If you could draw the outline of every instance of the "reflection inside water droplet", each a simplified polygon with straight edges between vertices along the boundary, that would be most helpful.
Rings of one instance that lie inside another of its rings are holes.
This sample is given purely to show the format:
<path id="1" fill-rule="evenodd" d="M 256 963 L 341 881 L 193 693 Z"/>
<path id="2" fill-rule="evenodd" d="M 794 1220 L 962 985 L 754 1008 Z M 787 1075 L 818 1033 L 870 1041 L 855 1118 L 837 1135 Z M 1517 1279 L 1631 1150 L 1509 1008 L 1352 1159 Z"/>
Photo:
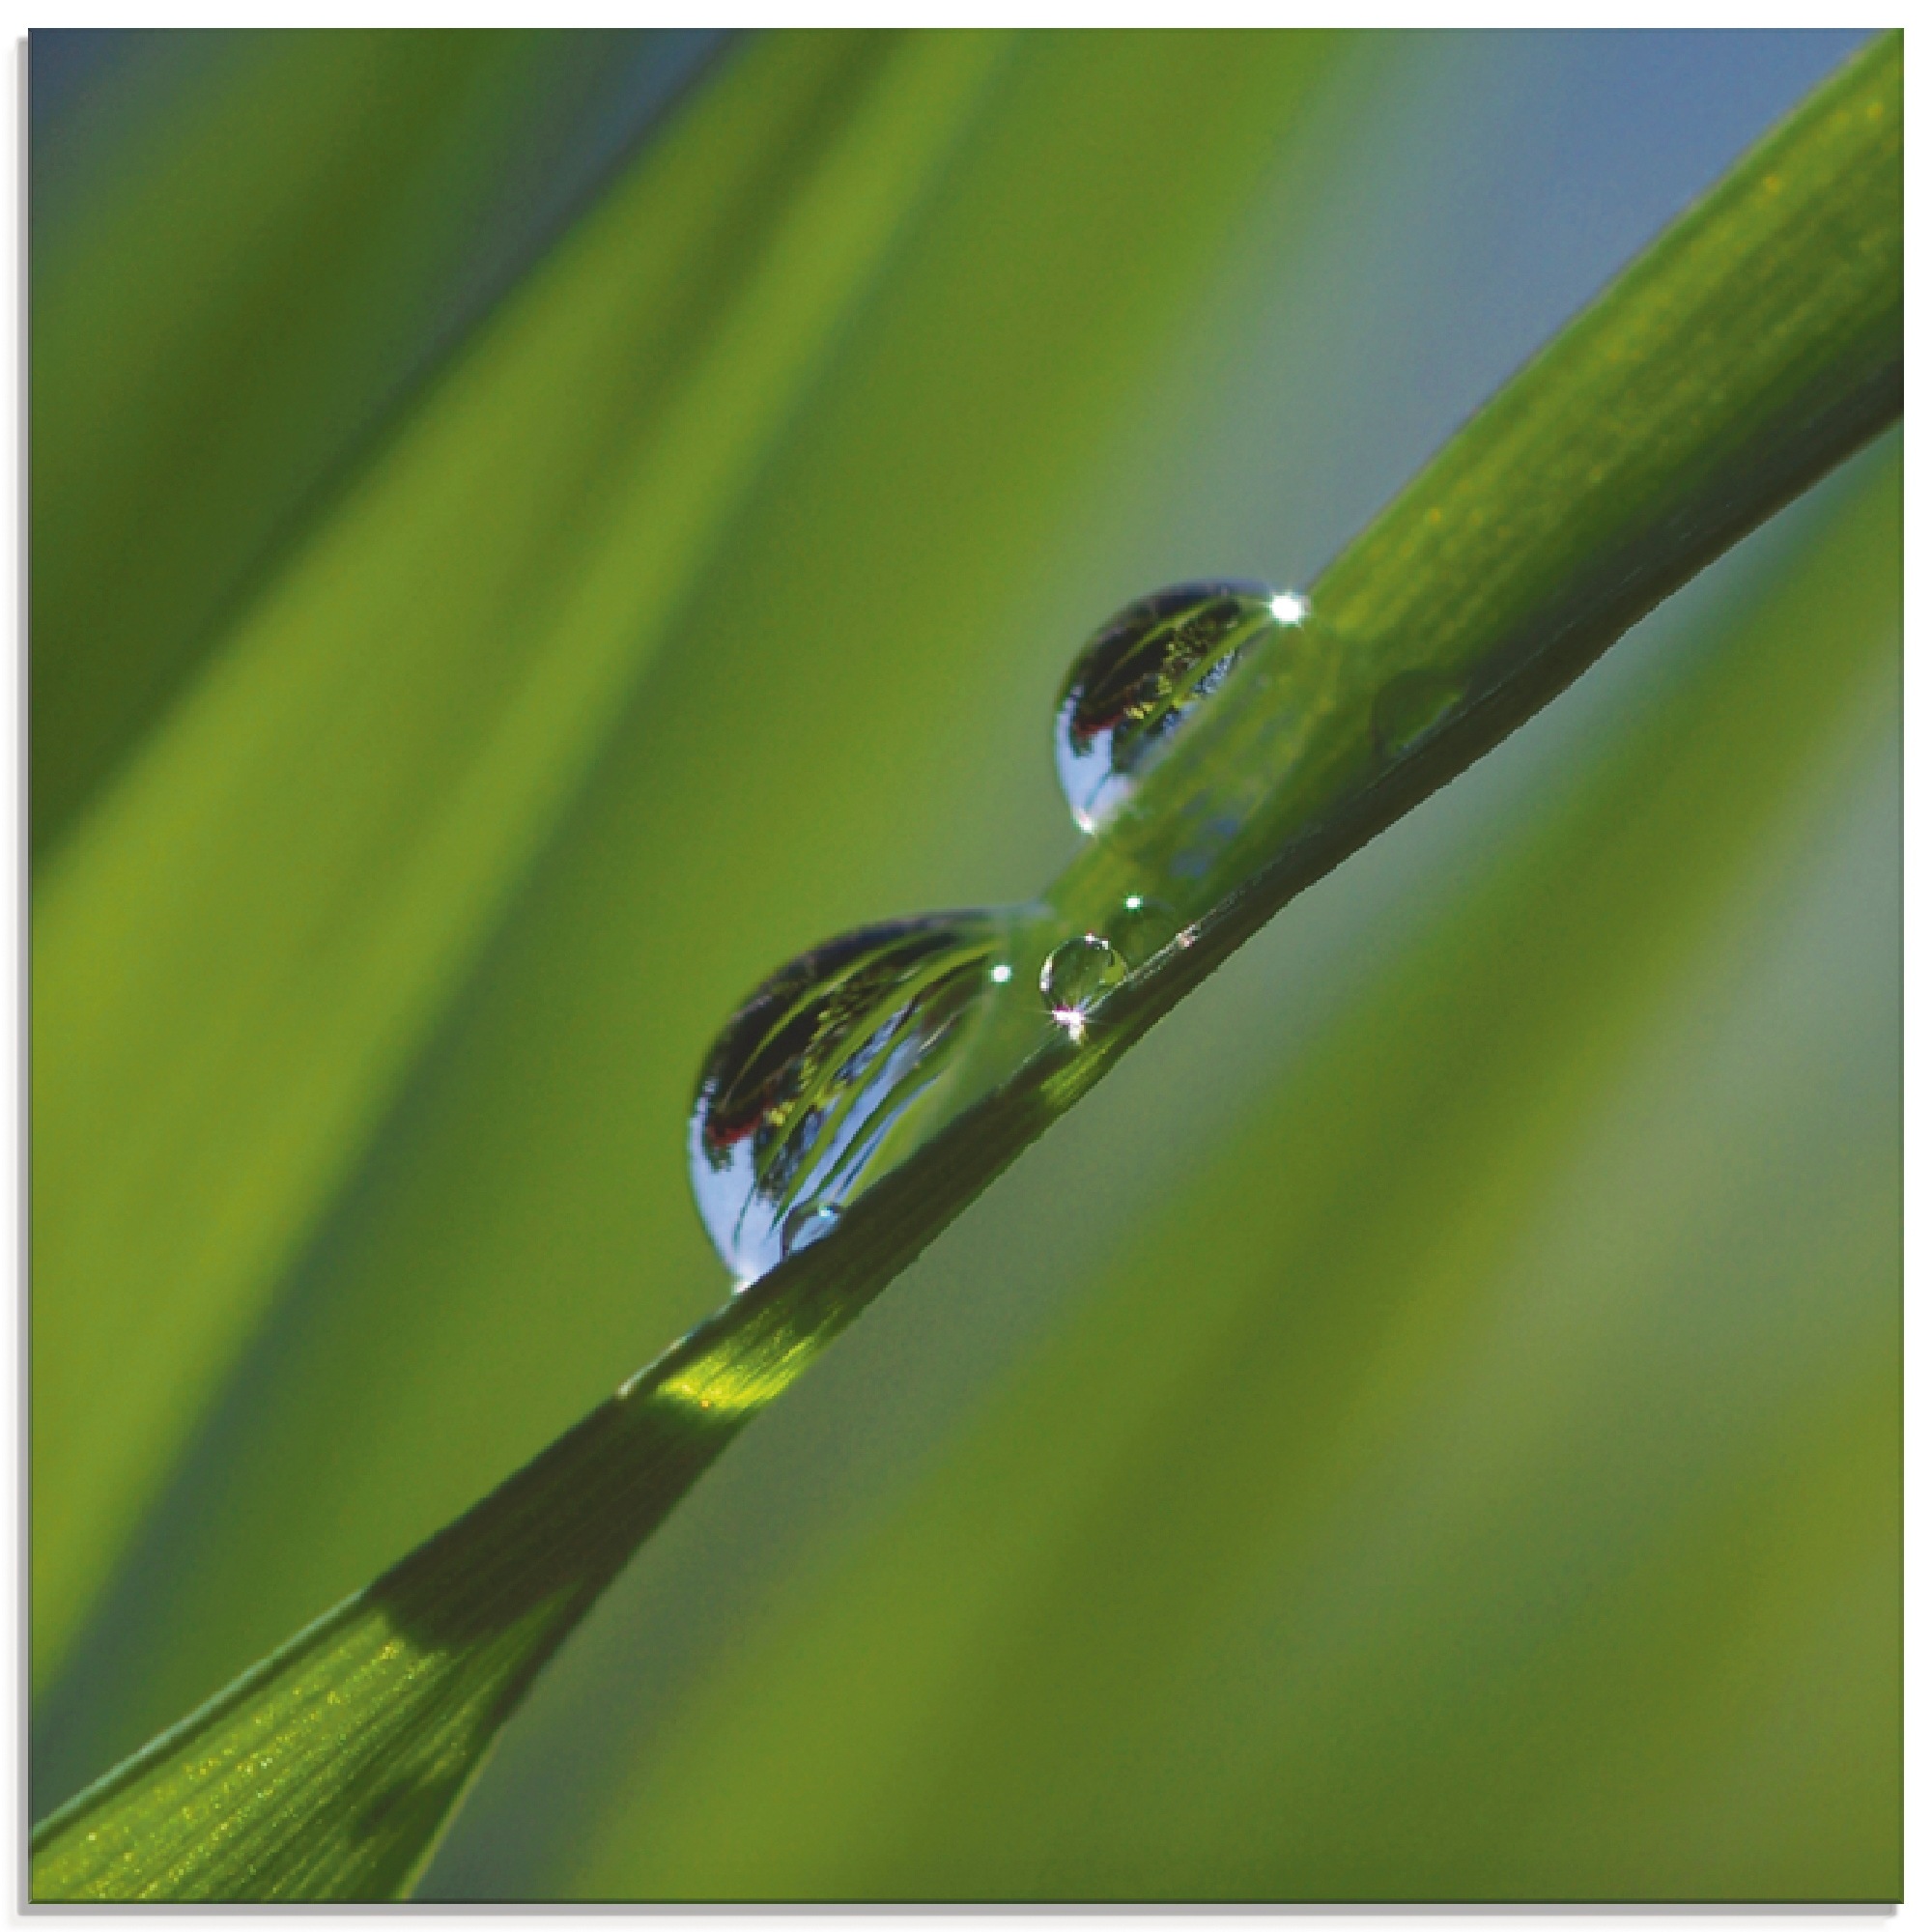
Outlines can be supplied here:
<path id="1" fill-rule="evenodd" d="M 689 1166 L 699 1213 L 721 1257 L 744 1283 L 757 1279 L 792 1251 L 829 1234 L 843 1202 L 948 1118 L 950 1084 L 967 1043 L 1009 997 L 994 963 L 1009 960 L 1013 916 L 974 911 L 900 921 L 857 930 L 802 954 L 757 988 L 721 1031 L 700 1075 L 689 1129 Z"/>
<path id="2" fill-rule="evenodd" d="M 942 914 L 871 925 L 812 948 L 767 980 L 724 1024 L 702 1067 L 688 1128 L 688 1162 L 698 1212 L 716 1248 L 743 1289 L 837 1230 L 845 1208 L 977 1099 L 1009 1076 L 1055 1033 L 1080 1043 L 1107 995 L 1167 947 L 1194 939 L 1171 905 L 1123 887 L 1132 878 L 1158 885 L 1179 903 L 1241 827 L 1226 806 L 1194 828 L 1191 843 L 1159 866 L 1119 861 L 1088 902 Z M 1121 806 L 1189 718 L 1212 696 L 1254 643 L 1313 622 L 1306 599 L 1256 582 L 1173 585 L 1126 607 L 1088 643 L 1067 677 L 1057 715 L 1056 753 L 1061 779 L 1077 821 L 1089 831 Z M 1286 661 L 1297 675 L 1313 663 L 1298 655 Z M 1027 988 L 1037 977 L 1045 1013 Z"/>
<path id="3" fill-rule="evenodd" d="M 1441 673 L 1424 669 L 1406 672 L 1393 679 L 1378 696 L 1373 706 L 1372 723 L 1378 753 L 1384 758 L 1397 758 L 1420 742 L 1460 704 L 1465 693 L 1463 684 Z"/>
<path id="4" fill-rule="evenodd" d="M 1040 991 L 1051 1018 L 1077 1041 L 1084 1037 L 1093 1007 L 1126 976 L 1126 964 L 1106 938 L 1090 932 L 1068 940 L 1054 950 L 1042 966 L 1039 980 Z"/>
<path id="5" fill-rule="evenodd" d="M 1080 829 L 1091 832 L 1121 807 L 1188 718 L 1221 686 L 1241 657 L 1258 639 L 1302 623 L 1310 611 L 1305 599 L 1253 581 L 1184 582 L 1153 593 L 1125 607 L 1093 637 L 1077 657 L 1063 688 L 1056 717 L 1056 762 L 1063 790 Z"/>
<path id="6" fill-rule="evenodd" d="M 841 1210 L 837 1204 L 815 1203 L 795 1208 L 786 1216 L 781 1230 L 781 1244 L 783 1255 L 787 1256 L 810 1246 L 830 1233 L 839 1220 Z"/>

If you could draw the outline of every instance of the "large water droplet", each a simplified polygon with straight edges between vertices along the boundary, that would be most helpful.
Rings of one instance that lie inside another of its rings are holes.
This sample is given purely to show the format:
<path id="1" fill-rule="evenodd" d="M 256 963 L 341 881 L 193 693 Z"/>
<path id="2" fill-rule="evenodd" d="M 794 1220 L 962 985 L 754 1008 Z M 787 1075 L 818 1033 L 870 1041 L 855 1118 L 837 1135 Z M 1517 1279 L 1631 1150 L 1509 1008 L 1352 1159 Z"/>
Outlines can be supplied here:
<path id="1" fill-rule="evenodd" d="M 1459 681 L 1434 670 L 1420 669 L 1400 673 L 1377 696 L 1372 712 L 1372 725 L 1378 753 L 1385 758 L 1397 758 L 1414 746 L 1462 702 L 1465 689 Z"/>
<path id="2" fill-rule="evenodd" d="M 1304 599 L 1253 581 L 1189 582 L 1169 587 L 1129 604 L 1099 630 L 1079 653 L 1063 687 L 1056 718 L 1056 762 L 1063 789 L 1081 830 L 1093 831 L 1125 801 L 1184 723 L 1222 684 L 1250 644 L 1263 636 L 1301 623 L 1310 610 Z"/>
<path id="3" fill-rule="evenodd" d="M 1084 1037 L 1093 1008 L 1104 995 L 1124 979 L 1127 965 L 1106 938 L 1091 932 L 1064 942 L 1048 957 L 1040 970 L 1039 988 L 1051 1018 L 1077 1041 Z"/>
<path id="4" fill-rule="evenodd" d="M 967 1041 L 1008 995 L 998 969 L 1009 961 L 1012 918 L 996 913 L 958 913 L 895 922 L 854 931 L 803 953 L 761 985 L 724 1025 L 700 1073 L 689 1132 L 690 1170 L 699 1213 L 720 1255 L 742 1282 L 757 1279 L 790 1252 L 828 1234 L 838 1207 L 948 1119 L 948 1090 Z"/>

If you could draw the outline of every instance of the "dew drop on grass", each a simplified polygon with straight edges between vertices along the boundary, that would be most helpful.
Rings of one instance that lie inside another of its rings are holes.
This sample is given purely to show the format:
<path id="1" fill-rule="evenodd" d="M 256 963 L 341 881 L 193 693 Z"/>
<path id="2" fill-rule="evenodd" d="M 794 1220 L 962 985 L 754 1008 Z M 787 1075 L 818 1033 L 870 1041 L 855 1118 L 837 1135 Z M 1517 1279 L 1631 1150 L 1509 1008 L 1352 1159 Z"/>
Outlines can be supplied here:
<path id="1" fill-rule="evenodd" d="M 1122 805 L 1191 715 L 1213 695 L 1256 639 L 1299 625 L 1310 615 L 1306 599 L 1257 582 L 1219 581 L 1176 584 L 1137 600 L 1118 612 L 1085 645 L 1068 672 L 1056 711 L 1055 753 L 1060 782 L 1079 828 L 1092 833 Z"/>
<path id="2" fill-rule="evenodd" d="M 1376 697 L 1371 721 L 1378 754 L 1387 760 L 1399 757 L 1416 745 L 1462 702 L 1465 689 L 1459 681 L 1433 670 L 1418 669 L 1397 675 Z"/>
<path id="3" fill-rule="evenodd" d="M 1064 942 L 1051 952 L 1040 969 L 1039 991 L 1052 1019 L 1077 1041 L 1083 1037 L 1094 1005 L 1126 977 L 1126 963 L 1107 938 L 1089 932 Z"/>
<path id="4" fill-rule="evenodd" d="M 831 1233 L 855 1198 L 1020 1064 L 1051 1032 L 1023 986 L 1036 974 L 1048 1019 L 1077 1043 L 1102 998 L 1179 934 L 1179 920 L 1166 904 L 1134 893 L 1116 902 L 1105 933 L 1075 931 L 1042 905 L 934 915 L 866 926 L 810 950 L 774 974 L 738 1008 L 716 1038 L 699 1076 L 688 1130 L 689 1168 L 696 1206 L 711 1240 L 743 1288 Z M 1128 605 L 1083 650 L 1063 690 L 1055 734 L 1060 776 L 1078 823 L 1090 831 L 1123 801 L 1179 730 L 1257 639 L 1304 623 L 1307 602 L 1259 582 L 1218 582 L 1176 585 Z"/>
<path id="5" fill-rule="evenodd" d="M 904 920 L 861 928 L 804 952 L 765 981 L 725 1022 L 701 1069 L 689 1126 L 689 1167 L 698 1211 L 715 1247 L 742 1284 L 758 1279 L 785 1256 L 830 1233 L 843 1203 L 934 1131 L 957 1108 L 956 1078 L 967 1045 L 1008 999 L 1015 915 L 968 911 Z"/>

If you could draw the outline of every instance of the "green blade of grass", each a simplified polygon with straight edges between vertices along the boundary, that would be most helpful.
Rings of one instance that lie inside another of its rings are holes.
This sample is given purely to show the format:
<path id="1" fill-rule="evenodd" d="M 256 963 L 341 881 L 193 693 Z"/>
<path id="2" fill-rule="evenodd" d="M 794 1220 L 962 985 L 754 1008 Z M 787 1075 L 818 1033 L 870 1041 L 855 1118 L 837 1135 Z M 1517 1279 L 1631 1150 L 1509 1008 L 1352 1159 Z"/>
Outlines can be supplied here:
<path id="1" fill-rule="evenodd" d="M 1767 1678 L 1814 1714 L 1888 1651 L 1888 1620 L 1823 1623 L 1738 1695 L 1737 1638 L 1776 1600 L 1845 1590 L 1844 1545 L 1807 1532 L 1803 1488 L 1835 1489 L 1860 1565 L 1896 1563 L 1881 1521 L 1899 1398 L 1881 1345 L 1897 1312 L 1895 1111 L 1847 1107 L 1895 1018 L 1867 989 L 1829 1019 L 1764 1028 L 1762 983 L 1791 970 L 1769 913 L 1815 867 L 1843 918 L 1843 801 L 1873 789 L 1866 749 L 1897 685 L 1901 525 L 1896 437 L 1732 567 L 1717 608 L 1649 639 L 1643 697 L 1560 769 L 1408 943 L 1357 956 L 1340 1009 L 1256 1101 L 1225 1108 L 1202 1143 L 1170 1135 L 1164 1185 L 1134 1209 L 1069 1208 L 1093 1288 L 933 1449 L 917 1484 L 864 1529 L 814 1546 L 629 1739 L 630 1772 L 556 1869 L 573 1898 L 1319 1898 L 1761 1895 L 1774 1872 L 1844 1897 L 1881 1872 L 1890 1755 L 1883 1716 L 1833 1756 L 1844 1715 L 1796 1717 L 1778 1738 L 1789 1803 L 1742 1806 L 1720 1766 L 1741 1736 L 1756 1771 Z M 902 1316 L 890 1361 L 943 1334 L 1005 1247 L 986 1214 Z M 1777 1525 L 1776 1561 L 1739 1562 L 1738 1488 Z M 1808 1460 L 1821 1409 L 1851 1431 L 1852 1471 Z M 1729 1025 L 1751 1068 L 1743 1104 L 1710 1040 Z M 1752 1470 L 1755 1430 L 1805 1444 Z M 627 1585 L 619 1618 L 668 1588 L 663 1571 Z M 1867 921 L 1844 938 L 1868 959 L 1892 950 Z M 1638 1169 L 1605 1152 L 1634 1116 Z M 1720 1592 L 1725 1614 L 1657 1604 Z M 835 1355 L 823 1372 L 864 1388 L 870 1377 Z M 1013 1258 L 1027 1293 L 1053 1270 Z M 810 1382 L 783 1406 L 828 1406 Z"/>
<path id="2" fill-rule="evenodd" d="M 1078 861 L 1056 893 L 1064 906 L 1095 904 L 1175 855 L 1191 806 L 1236 811 L 1242 830 L 1209 879 L 1220 897 L 1190 946 L 1172 948 L 1114 997 L 1086 1046 L 1051 1045 L 849 1209 L 837 1234 L 776 1269 L 466 1518 L 190 1722 L 65 1808 L 37 1834 L 36 1896 L 362 1896 L 406 1875 L 518 1690 L 641 1538 L 742 1423 L 777 1394 L 952 1216 L 1190 987 L 1286 901 L 1547 701 L 1634 618 L 1897 413 L 1900 377 L 1900 52 L 1894 38 L 1831 83 L 1497 398 L 1315 589 L 1349 647 L 1319 662 L 1260 658 L 1155 776 L 1120 833 Z M 1374 759 L 1368 713 L 1390 678 L 1418 669 L 1454 679 L 1464 702 L 1419 753 L 1384 769 Z"/>
<path id="3" fill-rule="evenodd" d="M 365 1899 L 397 1895 L 428 1856 L 442 1824 L 529 1680 L 637 1547 L 730 1438 L 738 1419 L 662 1394 L 602 1406 L 493 1498 L 309 1630 L 78 1801 L 46 1833 L 50 1861 L 34 1881 L 38 1898 Z"/>

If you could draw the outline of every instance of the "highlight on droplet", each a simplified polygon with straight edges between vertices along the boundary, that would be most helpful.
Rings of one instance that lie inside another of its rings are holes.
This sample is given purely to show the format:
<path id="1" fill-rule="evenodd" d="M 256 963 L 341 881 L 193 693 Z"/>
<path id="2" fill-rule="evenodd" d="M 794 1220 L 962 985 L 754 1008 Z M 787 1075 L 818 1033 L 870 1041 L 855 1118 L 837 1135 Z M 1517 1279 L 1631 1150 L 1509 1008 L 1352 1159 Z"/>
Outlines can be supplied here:
<path id="1" fill-rule="evenodd" d="M 1050 1018 L 1077 1043 L 1084 1039 L 1094 1006 L 1126 976 L 1126 964 L 1106 937 L 1089 931 L 1063 943 L 1050 953 L 1040 969 L 1039 988 Z"/>

